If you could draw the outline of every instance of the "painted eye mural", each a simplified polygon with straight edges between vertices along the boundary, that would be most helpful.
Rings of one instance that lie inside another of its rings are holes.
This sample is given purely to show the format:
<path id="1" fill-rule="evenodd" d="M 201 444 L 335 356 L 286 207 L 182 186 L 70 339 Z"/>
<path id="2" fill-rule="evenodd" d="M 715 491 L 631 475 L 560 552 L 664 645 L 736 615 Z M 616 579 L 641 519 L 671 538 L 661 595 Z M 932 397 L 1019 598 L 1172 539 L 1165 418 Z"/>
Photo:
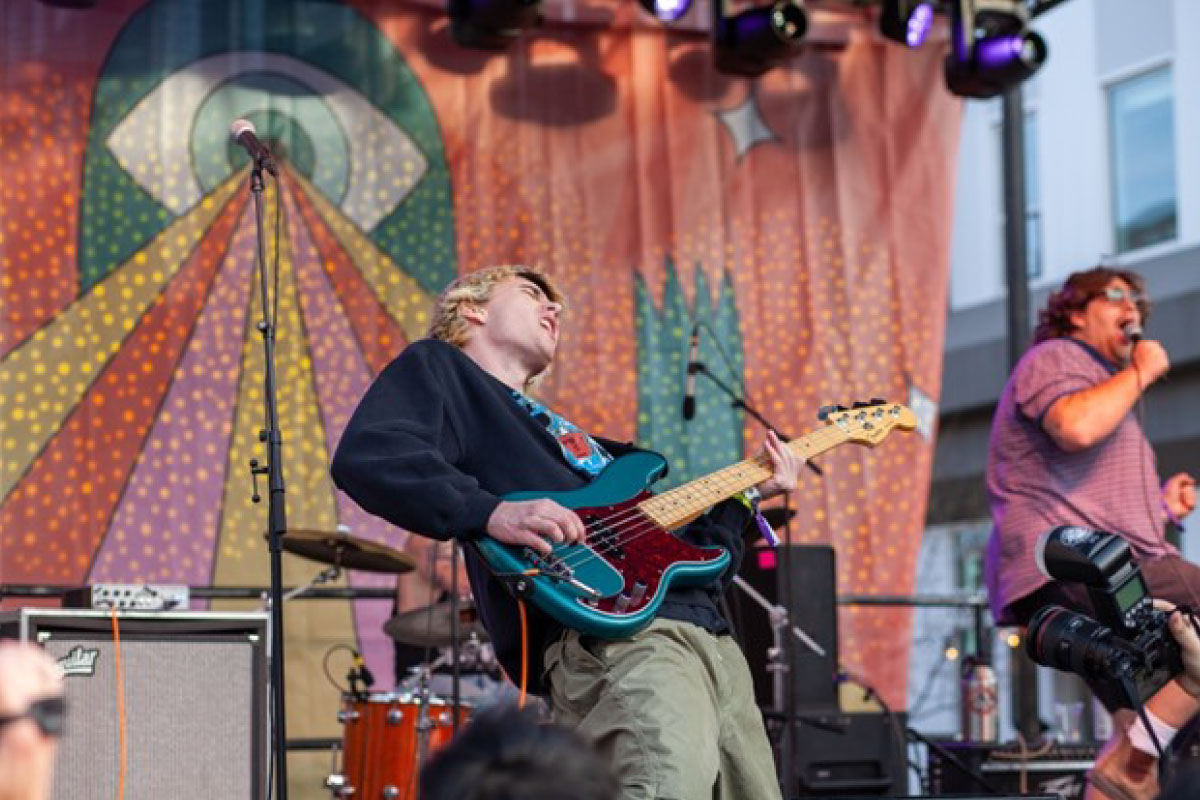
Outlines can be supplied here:
<path id="1" fill-rule="evenodd" d="M 268 572 L 264 505 L 252 504 L 248 460 L 265 457 L 257 435 L 263 424 L 263 365 L 254 214 L 248 191 L 248 157 L 228 136 L 231 120 L 248 118 L 277 153 L 281 178 L 266 191 L 267 261 L 279 260 L 277 370 L 290 526 L 331 531 L 341 522 L 362 538 L 395 543 L 396 532 L 334 491 L 328 476 L 328 454 L 369 381 L 407 342 L 423 334 L 432 297 L 456 274 L 449 178 L 437 124 L 423 89 L 378 29 L 352 9 L 334 3 L 216 3 L 198 0 L 157 0 L 130 17 L 107 56 L 92 99 L 93 116 L 84 154 L 78 242 L 79 293 L 68 307 L 3 356 L 4 468 L 0 485 L 0 546 L 8 569 L 28 583 L 146 582 L 231 586 L 261 585 Z M 317 656 L 329 643 L 357 639 L 369 644 L 376 666 L 390 675 L 388 650 L 378 632 L 391 607 L 377 601 L 308 603 L 289 615 L 286 636 L 318 643 Z M 312 691 L 327 692 L 318 662 L 289 666 L 289 682 L 313 679 Z M 299 586 L 321 566 L 287 556 L 284 582 Z M 355 572 L 344 579 L 357 586 L 392 586 L 390 577 Z M 31 542 L 34 528 L 63 535 Z M 278 212 L 278 254 L 271 246 Z"/>

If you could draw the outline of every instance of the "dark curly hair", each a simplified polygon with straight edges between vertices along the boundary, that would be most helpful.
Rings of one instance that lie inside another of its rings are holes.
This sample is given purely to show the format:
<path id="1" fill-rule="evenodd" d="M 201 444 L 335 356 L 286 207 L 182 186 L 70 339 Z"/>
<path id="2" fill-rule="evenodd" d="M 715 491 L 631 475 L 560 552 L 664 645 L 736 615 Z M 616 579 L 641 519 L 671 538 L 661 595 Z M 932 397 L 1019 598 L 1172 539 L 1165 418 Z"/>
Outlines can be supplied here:
<path id="1" fill-rule="evenodd" d="M 1039 312 L 1038 324 L 1034 332 L 1034 342 L 1039 343 L 1049 339 L 1066 337 L 1074 332 L 1075 326 L 1070 319 L 1072 314 L 1083 309 L 1093 299 L 1103 294 L 1104 290 L 1113 279 L 1124 280 L 1139 295 L 1143 296 L 1137 303 L 1142 323 L 1146 321 L 1150 312 L 1149 302 L 1144 298 L 1144 281 L 1140 275 L 1129 270 L 1104 266 L 1098 266 L 1087 270 L 1072 273 L 1060 289 L 1050 295 L 1046 307 Z"/>
<path id="2" fill-rule="evenodd" d="M 499 706 L 481 712 L 443 749 L 439 751 L 419 773 L 418 800 L 618 800 L 620 788 L 616 774 L 606 758 L 574 731 L 553 723 L 540 723 L 534 710 Z"/>

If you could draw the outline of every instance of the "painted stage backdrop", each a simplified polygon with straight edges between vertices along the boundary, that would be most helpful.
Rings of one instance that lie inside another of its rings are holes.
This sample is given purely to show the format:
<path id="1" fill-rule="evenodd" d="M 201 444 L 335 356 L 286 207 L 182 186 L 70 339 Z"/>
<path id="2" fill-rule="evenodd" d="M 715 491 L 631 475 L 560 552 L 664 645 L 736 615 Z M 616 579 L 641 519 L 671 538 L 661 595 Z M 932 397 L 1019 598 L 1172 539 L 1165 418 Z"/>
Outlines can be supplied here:
<path id="1" fill-rule="evenodd" d="M 763 430 L 701 376 L 695 420 L 680 419 L 689 330 L 702 322 L 701 359 L 788 434 L 812 430 L 820 405 L 881 397 L 910 404 L 927 422 L 919 433 L 894 433 L 875 449 L 846 445 L 820 458 L 824 477 L 805 472 L 796 496 L 793 541 L 836 545 L 839 592 L 898 594 L 912 590 L 932 459 L 931 424 L 939 391 L 959 104 L 942 89 L 940 47 L 911 51 L 880 41 L 868 19 L 850 26 L 844 47 L 816 47 L 754 82 L 716 74 L 704 35 L 658 28 L 631 2 L 589 5 L 569 24 L 554 14 L 536 37 L 496 56 L 454 46 L 441 7 L 366 0 L 103 0 L 86 11 L 11 0 L 0 13 L 0 582 L 46 584 L 133 581 L 239 586 L 267 584 L 266 504 L 252 504 L 248 459 L 262 458 L 263 369 L 253 215 L 245 154 L 228 140 L 230 120 L 247 117 L 280 156 L 280 181 L 267 190 L 268 261 L 278 257 L 278 368 L 289 521 L 293 528 L 329 530 L 345 524 L 357 537 L 397 545 L 405 534 L 364 513 L 331 485 L 327 465 L 341 429 L 374 374 L 427 327 L 432 298 L 457 274 L 493 263 L 531 262 L 551 272 L 570 297 L 559 363 L 543 388 L 544 399 L 586 429 L 660 449 L 672 460 L 671 486 L 755 452 Z M 380 631 L 388 601 L 297 601 L 287 611 L 290 736 L 337 736 L 336 693 L 322 674 L 321 658 L 334 643 L 364 649 L 376 675 L 391 675 L 390 652 Z M 841 661 L 904 707 L 909 612 L 849 607 L 841 612 Z M 321 566 L 288 555 L 284 578 L 292 586 L 311 578 Z M 354 586 L 392 586 L 395 579 L 350 571 L 343 580 Z"/>

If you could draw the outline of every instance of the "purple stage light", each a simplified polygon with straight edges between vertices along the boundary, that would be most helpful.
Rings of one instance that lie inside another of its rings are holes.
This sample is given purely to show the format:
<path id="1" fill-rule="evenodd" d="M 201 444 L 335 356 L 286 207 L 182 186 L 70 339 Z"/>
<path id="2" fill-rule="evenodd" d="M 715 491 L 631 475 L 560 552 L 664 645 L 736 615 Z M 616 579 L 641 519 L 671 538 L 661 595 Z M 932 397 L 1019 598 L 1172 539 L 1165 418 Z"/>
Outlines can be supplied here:
<path id="1" fill-rule="evenodd" d="M 691 6 L 693 0 L 639 0 L 639 4 L 648 12 L 664 23 L 672 23 L 677 21 L 687 13 Z"/>
<path id="2" fill-rule="evenodd" d="M 678 20 L 687 12 L 691 5 L 691 0 L 654 0 L 654 14 L 660 19 L 666 22 L 673 22 Z"/>
<path id="3" fill-rule="evenodd" d="M 1003 67 L 1015 61 L 1024 60 L 1023 56 L 1027 45 L 1027 38 L 1022 35 L 1010 35 L 981 39 L 976 44 L 976 56 L 979 64 L 984 67 L 991 68 Z"/>
<path id="4" fill-rule="evenodd" d="M 912 12 L 907 22 L 906 35 L 906 44 L 912 48 L 919 47 L 925 40 L 931 30 L 934 16 L 934 10 L 931 2 L 921 2 Z"/>

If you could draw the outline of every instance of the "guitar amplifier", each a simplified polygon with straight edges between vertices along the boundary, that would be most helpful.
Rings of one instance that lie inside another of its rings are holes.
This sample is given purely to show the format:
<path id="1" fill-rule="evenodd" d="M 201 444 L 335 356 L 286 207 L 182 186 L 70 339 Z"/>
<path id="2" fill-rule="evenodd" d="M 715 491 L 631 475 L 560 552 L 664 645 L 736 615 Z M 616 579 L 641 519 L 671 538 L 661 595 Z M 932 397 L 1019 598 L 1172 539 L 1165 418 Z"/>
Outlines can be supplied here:
<path id="1" fill-rule="evenodd" d="M 267 732 L 267 615 L 259 613 L 173 612 L 117 612 L 119 653 L 114 635 L 112 611 L 27 608 L 0 613 L 0 637 L 37 642 L 63 668 L 67 715 L 56 761 L 52 795 L 55 800 L 79 797 L 116 797 L 120 780 L 122 738 L 126 753 L 126 797 L 132 800 L 191 797 L 254 800 L 264 797 Z M 118 699 L 118 678 L 123 689 L 123 705 Z"/>
<path id="2" fill-rule="evenodd" d="M 1059 795 L 1065 800 L 1082 800 L 1086 786 L 1086 777 L 1094 762 L 1101 745 L 1088 743 L 1074 744 L 1051 743 L 1047 746 L 1026 748 L 1024 752 L 1015 744 L 989 744 L 955 741 L 941 741 L 939 745 L 1001 793 Z M 986 794 L 985 789 L 933 748 L 928 753 L 929 789 L 935 795 Z"/>

